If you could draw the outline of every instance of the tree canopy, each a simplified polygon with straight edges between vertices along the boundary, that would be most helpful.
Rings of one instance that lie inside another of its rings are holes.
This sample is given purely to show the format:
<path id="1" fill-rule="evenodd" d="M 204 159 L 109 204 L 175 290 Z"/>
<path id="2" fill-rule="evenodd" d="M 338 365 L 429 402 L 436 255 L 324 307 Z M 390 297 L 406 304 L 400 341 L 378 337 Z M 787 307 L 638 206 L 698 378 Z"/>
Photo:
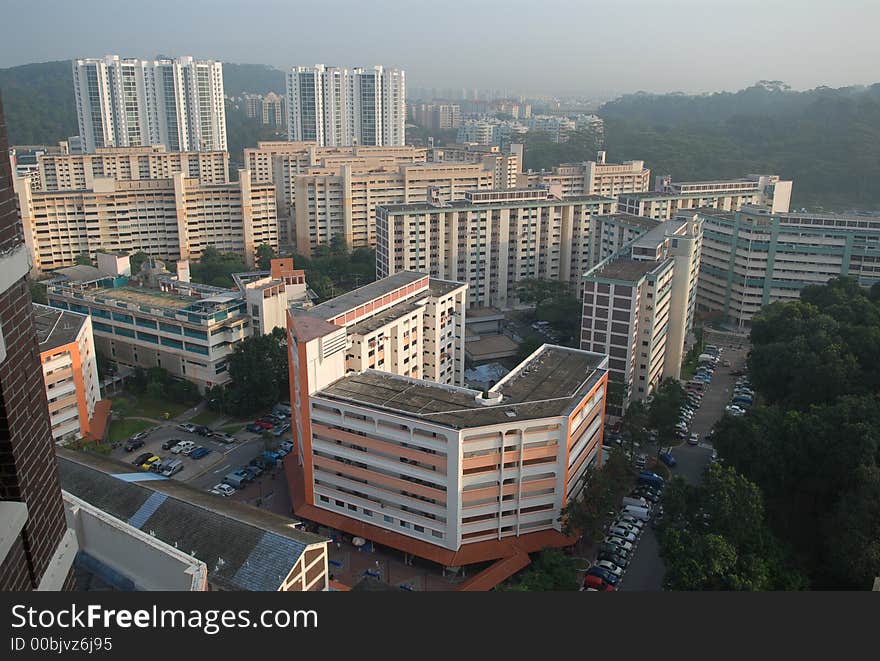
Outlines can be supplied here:
<path id="1" fill-rule="evenodd" d="M 311 257 L 297 255 L 294 260 L 297 267 L 305 270 L 308 285 L 322 299 L 328 299 L 376 280 L 375 265 L 375 249 L 362 247 L 349 251 L 340 237 L 334 237 L 330 244 L 319 245 L 312 253 Z"/>
<path id="2" fill-rule="evenodd" d="M 191 278 L 193 282 L 219 287 L 231 288 L 235 284 L 230 274 L 247 270 L 243 259 L 240 255 L 233 253 L 220 253 L 215 247 L 209 246 L 202 251 L 202 256 L 198 261 L 194 261 L 191 266 Z"/>
<path id="3" fill-rule="evenodd" d="M 803 589 L 807 586 L 804 579 L 792 566 L 783 548 L 770 532 L 766 522 L 761 491 L 756 485 L 732 469 L 714 463 L 707 469 L 701 486 L 688 485 L 680 476 L 672 479 L 664 499 L 665 518 L 659 532 L 661 555 L 666 563 L 665 588 L 675 590 L 746 590 L 751 591 Z"/>
<path id="4" fill-rule="evenodd" d="M 518 582 L 506 589 L 510 591 L 562 591 L 579 590 L 577 571 L 573 559 L 556 549 L 545 549 L 539 553 L 531 565 L 520 577 Z"/>
<path id="5" fill-rule="evenodd" d="M 754 318 L 751 336 L 753 346 L 749 359 L 750 375 L 761 399 L 742 417 L 725 416 L 715 427 L 714 444 L 725 461 L 760 486 L 765 494 L 769 519 L 775 532 L 791 547 L 813 586 L 822 588 L 869 589 L 880 570 L 880 399 L 878 340 L 880 328 L 880 297 L 877 289 L 864 290 L 848 279 L 836 279 L 823 286 L 804 288 L 798 301 L 771 304 Z"/>
<path id="6" fill-rule="evenodd" d="M 212 389 L 207 395 L 210 407 L 215 410 L 219 410 L 238 416 L 246 416 L 264 410 L 278 402 L 289 399 L 288 352 L 286 330 L 276 327 L 270 334 L 249 337 L 236 344 L 233 353 L 229 356 L 228 369 L 231 382 L 225 386 L 219 386 Z"/>

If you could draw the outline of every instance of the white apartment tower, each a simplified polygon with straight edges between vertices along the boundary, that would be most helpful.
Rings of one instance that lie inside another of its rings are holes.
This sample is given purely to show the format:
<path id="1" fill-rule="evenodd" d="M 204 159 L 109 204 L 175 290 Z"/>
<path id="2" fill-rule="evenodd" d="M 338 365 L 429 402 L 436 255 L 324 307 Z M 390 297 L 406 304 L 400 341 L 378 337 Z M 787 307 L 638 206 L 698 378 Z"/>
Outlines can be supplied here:
<path id="1" fill-rule="evenodd" d="M 288 139 L 295 141 L 314 141 L 320 146 L 403 146 L 404 132 L 406 114 L 405 91 L 405 71 L 398 69 L 387 69 L 381 66 L 351 69 L 338 67 L 320 65 L 294 67 L 287 75 L 287 115 Z"/>
<path id="2" fill-rule="evenodd" d="M 222 62 L 210 60 L 196 60 L 188 56 L 175 59 L 145 60 L 110 55 L 103 58 L 78 59 L 73 61 L 73 79 L 79 129 L 85 151 L 90 154 L 103 147 L 131 147 L 163 145 L 170 151 L 223 151 L 227 150 Z"/>

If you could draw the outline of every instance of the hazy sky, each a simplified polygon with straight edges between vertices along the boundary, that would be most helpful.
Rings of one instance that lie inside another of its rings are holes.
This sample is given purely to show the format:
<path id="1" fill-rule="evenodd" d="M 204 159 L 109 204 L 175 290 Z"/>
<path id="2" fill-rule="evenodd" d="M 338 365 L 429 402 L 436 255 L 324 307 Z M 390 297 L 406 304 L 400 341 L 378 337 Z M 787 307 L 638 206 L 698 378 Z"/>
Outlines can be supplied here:
<path id="1" fill-rule="evenodd" d="M 508 88 L 526 93 L 578 93 L 606 95 L 638 90 L 696 92 L 739 89 L 761 79 L 781 79 L 797 89 L 880 82 L 880 40 L 876 35 L 880 19 L 880 0 L 434 0 L 426 3 L 420 0 L 247 0 L 0 0 L 0 66 L 118 53 L 123 56 L 191 55 L 233 62 L 263 63 L 281 67 L 319 63 L 353 66 L 379 64 L 406 68 L 408 86 Z"/>

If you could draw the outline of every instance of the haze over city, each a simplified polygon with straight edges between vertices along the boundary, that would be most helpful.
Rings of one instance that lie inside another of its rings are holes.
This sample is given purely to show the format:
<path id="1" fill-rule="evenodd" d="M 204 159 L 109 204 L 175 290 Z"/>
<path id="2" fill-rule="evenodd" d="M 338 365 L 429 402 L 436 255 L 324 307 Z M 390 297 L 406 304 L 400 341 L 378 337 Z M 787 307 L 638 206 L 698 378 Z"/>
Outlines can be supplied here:
<path id="1" fill-rule="evenodd" d="M 760 79 L 781 79 L 796 89 L 876 83 L 880 46 L 874 30 L 880 19 L 880 4 L 866 0 L 783 0 L 771 3 L 745 0 L 732 7 L 713 0 L 629 1 L 621 3 L 569 0 L 538 2 L 530 0 L 424 3 L 384 0 L 366 5 L 359 2 L 308 3 L 266 0 L 257 13 L 252 6 L 228 0 L 196 0 L 188 3 L 154 0 L 143 20 L 132 20 L 132 7 L 108 0 L 86 0 L 76 3 L 35 0 L 18 4 L 4 18 L 5 34 L 0 46 L 0 67 L 110 53 L 134 57 L 191 55 L 231 62 L 270 64 L 279 68 L 321 62 L 343 65 L 382 63 L 407 69 L 409 86 L 502 88 L 525 94 L 580 94 L 604 97 L 640 90 L 698 92 L 741 89 Z"/>

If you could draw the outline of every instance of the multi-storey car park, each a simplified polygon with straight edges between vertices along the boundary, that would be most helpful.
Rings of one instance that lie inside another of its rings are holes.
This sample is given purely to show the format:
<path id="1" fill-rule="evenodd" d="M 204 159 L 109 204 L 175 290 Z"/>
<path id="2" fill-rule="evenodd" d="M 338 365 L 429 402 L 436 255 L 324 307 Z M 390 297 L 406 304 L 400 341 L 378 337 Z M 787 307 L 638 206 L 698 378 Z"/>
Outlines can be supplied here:
<path id="1" fill-rule="evenodd" d="M 249 274 L 240 280 L 239 288 L 231 290 L 188 282 L 157 267 L 155 275 L 132 278 L 124 270 L 105 266 L 107 259 L 103 270 L 88 266 L 77 266 L 59 270 L 57 276 L 46 286 L 49 306 L 91 316 L 96 349 L 122 365 L 148 367 L 160 366 L 176 376 L 192 381 L 202 390 L 228 381 L 228 359 L 238 342 L 256 333 L 267 333 L 286 326 L 286 311 L 292 301 L 301 306 L 305 301 L 305 283 L 303 271 L 292 271 L 292 260 L 275 260 L 272 271 Z"/>
<path id="2" fill-rule="evenodd" d="M 574 349 L 544 345 L 488 391 L 483 392 L 372 369 L 357 371 L 348 368 L 346 329 L 316 317 L 290 311 L 291 389 L 295 451 L 285 464 L 296 515 L 450 567 L 492 560 L 497 562 L 462 585 L 459 589 L 488 589 L 529 563 L 528 552 L 572 543 L 561 533 L 560 510 L 582 487 L 580 479 L 587 467 L 600 462 L 607 373 L 607 356 Z"/>

